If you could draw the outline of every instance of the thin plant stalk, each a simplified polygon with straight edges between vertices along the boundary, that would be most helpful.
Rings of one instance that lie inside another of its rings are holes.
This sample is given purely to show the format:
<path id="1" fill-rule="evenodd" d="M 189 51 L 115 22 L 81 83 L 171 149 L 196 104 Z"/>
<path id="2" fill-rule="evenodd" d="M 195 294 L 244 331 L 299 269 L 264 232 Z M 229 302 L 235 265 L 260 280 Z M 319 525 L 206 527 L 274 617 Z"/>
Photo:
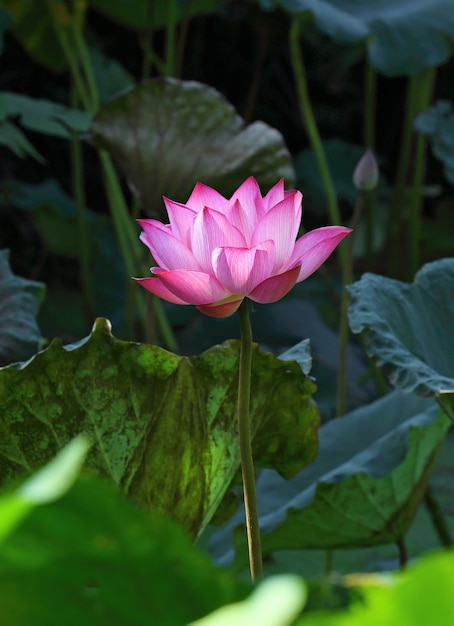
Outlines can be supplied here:
<path id="1" fill-rule="evenodd" d="M 167 15 L 165 32 L 166 30 L 165 57 L 165 76 L 176 76 L 177 72 L 176 61 L 176 41 L 177 19 L 177 7 L 176 0 L 167 0 Z"/>
<path id="2" fill-rule="evenodd" d="M 255 581 L 263 575 L 262 555 L 255 482 L 255 473 L 252 454 L 250 420 L 250 392 L 252 357 L 252 333 L 248 309 L 248 304 L 245 298 L 238 309 L 241 334 L 241 347 L 239 371 L 238 400 L 238 426 L 245 510 L 251 580 Z"/>
<path id="3" fill-rule="evenodd" d="M 301 114 L 317 164 L 325 193 L 327 205 L 331 223 L 339 225 L 341 221 L 336 192 L 316 122 L 309 96 L 305 69 L 303 59 L 302 49 L 300 43 L 300 25 L 299 18 L 296 16 L 291 18 L 291 23 L 289 36 L 290 52 L 290 57 L 294 75 Z M 345 252 L 342 245 L 335 249 L 342 267 L 345 261 Z"/>
<path id="4" fill-rule="evenodd" d="M 367 58 L 366 63 L 365 90 L 365 103 L 364 107 L 365 111 L 364 122 L 364 143 L 366 148 L 374 151 L 375 147 L 375 135 L 376 103 L 377 99 L 376 94 L 376 72 L 369 60 Z M 366 257 L 369 268 L 372 264 L 373 256 L 373 232 L 376 221 L 376 210 L 377 212 L 375 189 L 366 194 L 365 200 L 366 216 Z"/>
<path id="5" fill-rule="evenodd" d="M 340 318 L 339 337 L 340 341 L 339 346 L 338 375 L 337 386 L 336 409 L 336 416 L 342 416 L 345 412 L 346 390 L 347 366 L 347 351 L 349 334 L 348 315 L 349 294 L 347 288 L 353 281 L 353 271 L 355 232 L 362 215 L 365 204 L 365 200 L 366 192 L 360 191 L 357 197 L 353 215 L 350 226 L 352 230 L 346 243 L 346 252 L 345 261 L 342 268 L 342 289 Z"/>

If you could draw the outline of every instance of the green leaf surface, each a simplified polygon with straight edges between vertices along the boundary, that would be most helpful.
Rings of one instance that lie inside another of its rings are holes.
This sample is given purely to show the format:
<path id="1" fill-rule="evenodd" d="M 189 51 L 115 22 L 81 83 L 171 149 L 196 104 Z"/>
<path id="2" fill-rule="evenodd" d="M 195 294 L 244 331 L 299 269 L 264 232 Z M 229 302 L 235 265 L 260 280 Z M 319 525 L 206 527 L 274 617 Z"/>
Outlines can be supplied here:
<path id="1" fill-rule="evenodd" d="M 355 333 L 363 332 L 367 352 L 387 374 L 392 384 L 403 391 L 427 396 L 438 397 L 440 391 L 454 391 L 454 302 L 453 294 L 454 276 L 454 258 L 448 258 L 426 264 L 416 275 L 412 285 L 373 274 L 364 274 L 361 279 L 348 288 L 350 294 L 349 317 L 351 329 Z M 454 418 L 454 412 L 448 414 Z"/>
<path id="2" fill-rule="evenodd" d="M 88 130 L 90 123 L 90 117 L 84 112 L 48 100 L 31 98 L 21 94 L 2 91 L 0 95 L 0 122 L 10 117 L 18 117 L 20 125 L 30 130 L 61 138 L 70 138 L 72 134 L 84 132 Z"/>
<path id="3" fill-rule="evenodd" d="M 406 571 L 392 576 L 382 577 L 376 576 L 370 577 L 358 575 L 353 578 L 346 579 L 345 583 L 350 587 L 355 584 L 361 591 L 358 599 L 345 610 L 315 612 L 305 615 L 296 622 L 297 626 L 409 626 L 436 624 L 438 626 L 451 626 L 454 612 L 454 596 L 452 592 L 452 581 L 454 574 L 454 555 L 452 549 L 450 551 L 428 555 L 410 565 Z"/>
<path id="4" fill-rule="evenodd" d="M 268 555 L 277 550 L 320 549 L 351 549 L 392 543 L 404 537 L 424 493 L 430 470 L 450 423 L 434 402 L 425 399 L 394 392 L 383 398 L 323 425 L 319 432 L 319 453 L 317 459 L 290 480 L 284 480 L 271 470 L 263 470 L 257 480 L 257 489 L 263 552 Z M 211 539 L 211 550 L 216 559 L 224 565 L 233 558 L 230 541 L 231 530 L 241 521 L 241 512 Z M 244 566 L 243 543 L 243 532 L 238 529 L 236 535 L 236 566 Z"/>
<path id="5" fill-rule="evenodd" d="M 414 122 L 414 129 L 428 137 L 430 142 L 433 153 L 438 160 L 442 162 L 446 179 L 452 184 L 454 184 L 454 108 L 452 102 L 448 101 L 438 101 L 426 111 L 418 116 Z"/>
<path id="6" fill-rule="evenodd" d="M 0 144 L 1 144 L 7 147 L 17 156 L 24 159 L 27 156 L 31 156 L 40 163 L 44 163 L 45 159 L 37 151 L 29 141 L 23 132 L 15 125 L 7 121 L 0 122 Z"/>
<path id="7" fill-rule="evenodd" d="M 454 14 L 451 0 L 398 0 L 375 0 L 367 2 L 361 0 L 262 0 L 262 5 L 268 9 L 281 6 L 291 12 L 311 16 L 319 30 L 341 44 L 353 44 L 359 41 L 367 41 L 370 61 L 377 70 L 389 76 L 415 74 L 428 67 L 445 63 L 451 56 L 451 41 L 454 36 Z"/>
<path id="8" fill-rule="evenodd" d="M 0 6 L 0 56 L 3 52 L 4 44 L 3 40 L 4 34 L 7 29 L 11 23 L 12 19 L 11 15 Z"/>
<path id="9" fill-rule="evenodd" d="M 5 365 L 12 362 L 28 358 L 38 350 L 41 339 L 41 334 L 36 321 L 36 315 L 40 304 L 43 298 L 45 288 L 43 284 L 16 276 L 12 273 L 8 260 L 8 252 L 0 249 L 0 365 Z"/>
<path id="10" fill-rule="evenodd" d="M 191 17 L 197 14 L 211 10 L 223 4 L 220 0 L 170 0 L 166 2 L 157 2 L 153 0 L 119 0 L 89 0 L 89 5 L 110 18 L 131 29 L 142 31 L 150 31 L 165 27 L 168 23 L 177 22 Z"/>
<path id="11" fill-rule="evenodd" d="M 89 338 L 64 349 L 58 339 L 26 365 L 0 369 L 0 395 L 4 400 L 4 416 L 0 441 L 0 476 L 4 482 L 47 461 L 67 442 L 83 431 L 94 441 L 86 463 L 122 488 L 130 497 L 179 519 L 191 535 L 196 536 L 212 517 L 239 467 L 239 457 L 236 413 L 239 342 L 227 342 L 193 358 L 179 357 L 154 346 L 120 341 L 111 336 L 109 322 L 99 319 Z M 285 362 L 254 350 L 251 411 L 254 457 L 258 465 L 276 468 L 282 475 L 291 476 L 316 456 L 319 413 L 310 397 L 315 385 L 304 377 L 296 362 Z"/>
<path id="12" fill-rule="evenodd" d="M 94 118 L 91 130 L 91 140 L 94 145 L 111 153 L 123 171 L 140 205 L 147 213 L 165 217 L 162 195 L 184 203 L 198 180 L 212 186 L 225 195 L 230 195 L 250 175 L 254 175 L 265 191 L 283 176 L 290 185 L 294 178 L 289 153 L 279 132 L 261 122 L 255 122 L 247 127 L 231 105 L 214 89 L 200 83 L 165 78 L 148 81 L 130 90 L 104 106 Z"/>
<path id="13" fill-rule="evenodd" d="M 59 500 L 33 508 L 19 526 L 0 542 L 0 621 L 3 626 L 81 626 L 137 626 L 155 624 L 162 626 L 182 626 L 211 612 L 224 604 L 242 600 L 247 592 L 247 586 L 234 581 L 223 572 L 215 569 L 205 556 L 197 552 L 184 532 L 176 524 L 144 511 L 128 502 L 112 487 L 87 476 L 78 479 L 70 491 Z M 6 513 L 3 504 L 9 495 L 0 499 L 0 514 Z"/>
<path id="14" fill-rule="evenodd" d="M 54 71 L 61 71 L 67 68 L 67 63 L 53 24 L 53 20 L 66 37 L 69 33 L 71 21 L 71 14 L 64 0 L 53 0 L 49 2 L 45 0 L 27 0 L 23 1 L 11 0 L 1 0 L 1 4 L 11 15 L 14 19 L 9 28 L 32 58 Z M 76 6 L 83 14 L 85 7 L 85 2 L 78 2 Z"/>

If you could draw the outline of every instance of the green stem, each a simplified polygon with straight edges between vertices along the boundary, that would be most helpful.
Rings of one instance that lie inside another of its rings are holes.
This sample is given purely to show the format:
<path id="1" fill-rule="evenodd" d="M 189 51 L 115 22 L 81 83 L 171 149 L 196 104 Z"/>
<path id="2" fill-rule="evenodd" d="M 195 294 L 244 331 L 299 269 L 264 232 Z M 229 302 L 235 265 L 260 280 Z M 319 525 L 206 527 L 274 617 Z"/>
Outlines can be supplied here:
<path id="1" fill-rule="evenodd" d="M 431 518 L 432 523 L 435 529 L 442 546 L 447 547 L 451 547 L 453 544 L 448 526 L 441 509 L 433 493 L 432 489 L 428 486 L 424 498 L 424 502 Z"/>
<path id="2" fill-rule="evenodd" d="M 254 581 L 263 575 L 260 534 L 255 484 L 255 474 L 252 455 L 250 424 L 250 391 L 252 356 L 252 333 L 248 309 L 248 304 L 245 298 L 238 309 L 241 333 L 241 347 L 239 371 L 238 400 L 238 426 L 244 497 L 251 578 Z"/>
<path id="3" fill-rule="evenodd" d="M 166 33 L 165 62 L 165 76 L 176 76 L 177 71 L 176 64 L 176 39 L 177 17 L 177 9 L 176 0 L 167 0 L 167 10 Z"/>
<path id="4" fill-rule="evenodd" d="M 289 39 L 290 49 L 290 55 L 295 79 L 301 114 L 317 164 L 321 178 L 325 193 L 330 220 L 334 224 L 341 224 L 340 213 L 335 189 L 313 111 L 309 96 L 305 69 L 303 61 L 302 49 L 300 43 L 300 31 L 299 18 L 296 16 L 291 18 L 291 23 Z M 343 246 L 336 247 L 336 252 L 343 267 L 345 260 L 345 254 Z"/>
<path id="5" fill-rule="evenodd" d="M 339 359 L 336 406 L 336 416 L 342 416 L 345 412 L 346 386 L 347 369 L 346 362 L 349 333 L 348 316 L 349 295 L 346 287 L 351 284 L 353 280 L 353 258 L 355 235 L 355 231 L 360 220 L 365 202 L 365 193 L 361 191 L 358 195 L 350 227 L 353 229 L 348 238 L 346 248 L 346 255 L 342 270 L 342 291 L 339 336 L 340 340 L 339 349 Z"/>
<path id="6" fill-rule="evenodd" d="M 421 134 L 416 135 L 415 157 L 413 171 L 411 190 L 409 223 L 410 243 L 410 257 L 409 278 L 413 277 L 420 265 L 421 214 L 422 214 L 423 195 L 426 166 L 426 155 L 427 141 L 425 136 Z M 413 93 L 416 100 L 413 106 L 413 119 L 420 113 L 426 110 L 431 102 L 436 74 L 436 67 L 431 67 L 419 74 L 417 78 L 417 86 Z"/>
<path id="7" fill-rule="evenodd" d="M 86 201 L 84 187 L 84 178 L 81 147 L 78 138 L 72 135 L 70 144 L 71 148 L 72 184 L 76 207 L 76 214 L 78 229 L 80 248 L 80 272 L 87 322 L 90 324 L 93 316 L 93 296 L 90 273 L 90 250 L 88 232 L 86 218 Z M 75 101 L 75 95 L 73 90 L 72 95 L 72 100 Z"/>
<path id="8" fill-rule="evenodd" d="M 77 25 L 74 20 L 72 23 L 72 31 L 76 48 L 77 50 L 88 88 L 91 105 L 91 109 L 87 111 L 91 114 L 93 114 L 99 109 L 99 94 L 98 89 L 92 68 L 91 62 L 85 42 L 80 29 L 80 25 Z"/>
<path id="9" fill-rule="evenodd" d="M 364 131 L 364 142 L 366 147 L 374 151 L 375 145 L 375 130 L 376 108 L 376 72 L 369 60 L 367 58 L 366 63 L 365 92 L 365 108 Z M 366 212 L 366 256 L 369 268 L 372 264 L 373 256 L 373 231 L 376 220 L 376 199 L 375 190 L 367 193 L 365 198 Z"/>

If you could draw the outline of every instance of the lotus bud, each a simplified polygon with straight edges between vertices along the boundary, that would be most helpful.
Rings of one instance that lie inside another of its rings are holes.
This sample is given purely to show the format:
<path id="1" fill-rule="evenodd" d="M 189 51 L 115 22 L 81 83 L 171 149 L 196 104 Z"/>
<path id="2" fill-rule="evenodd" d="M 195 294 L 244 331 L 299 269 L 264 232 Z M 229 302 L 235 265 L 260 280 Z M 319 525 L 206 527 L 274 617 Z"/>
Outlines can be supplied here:
<path id="1" fill-rule="evenodd" d="M 371 191 L 376 187 L 379 177 L 379 172 L 378 165 L 372 150 L 368 149 L 359 161 L 353 173 L 353 182 L 356 188 L 360 191 Z"/>

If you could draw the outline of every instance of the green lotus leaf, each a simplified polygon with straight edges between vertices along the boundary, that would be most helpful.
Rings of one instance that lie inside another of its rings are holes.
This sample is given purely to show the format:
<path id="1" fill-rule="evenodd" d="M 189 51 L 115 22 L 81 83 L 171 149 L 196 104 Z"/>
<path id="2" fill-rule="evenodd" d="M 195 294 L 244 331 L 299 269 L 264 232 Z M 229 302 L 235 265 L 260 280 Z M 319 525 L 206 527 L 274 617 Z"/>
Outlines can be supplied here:
<path id="1" fill-rule="evenodd" d="M 452 102 L 448 101 L 438 101 L 426 111 L 418 116 L 414 122 L 415 130 L 427 136 L 429 139 L 433 153 L 438 160 L 442 162 L 446 179 L 452 184 L 454 184 L 454 110 Z"/>
<path id="2" fill-rule="evenodd" d="M 452 296 L 454 281 L 454 259 L 447 258 L 426 264 L 416 275 L 412 285 L 373 274 L 365 274 L 360 280 L 349 287 L 350 298 L 349 315 L 351 329 L 355 333 L 363 332 L 367 352 L 387 374 L 392 384 L 403 391 L 440 398 L 440 392 L 454 392 L 454 300 Z M 449 410 L 449 405 L 442 405 L 454 420 L 454 411 Z"/>
<path id="3" fill-rule="evenodd" d="M 179 520 L 192 536 L 197 536 L 215 512 L 239 467 L 239 455 L 236 417 L 239 341 L 227 342 L 193 358 L 179 357 L 155 346 L 120 341 L 111 336 L 109 323 L 99 318 L 90 337 L 77 344 L 64 348 L 57 339 L 27 364 L 0 370 L 0 392 L 4 407 L 0 441 L 0 476 L 3 483 L 49 460 L 64 445 L 79 433 L 85 433 L 94 441 L 86 463 L 116 484 L 130 497 Z M 254 461 L 260 466 L 274 467 L 284 476 L 292 476 L 304 465 L 312 461 L 317 451 L 318 410 L 310 397 L 315 387 L 302 373 L 296 362 L 280 360 L 261 351 L 254 349 L 251 401 Z"/>
<path id="4" fill-rule="evenodd" d="M 36 320 L 36 315 L 44 295 L 45 286 L 41 283 L 15 276 L 11 270 L 8 260 L 8 252 L 0 249 L 0 366 L 16 361 L 28 358 L 36 352 L 42 339 Z"/>
<path id="5" fill-rule="evenodd" d="M 317 459 L 290 480 L 284 480 L 272 470 L 263 470 L 257 480 L 257 492 L 263 554 L 267 555 L 277 550 L 320 549 L 350 549 L 393 543 L 403 538 L 416 512 L 426 487 L 431 468 L 451 423 L 432 400 L 402 394 L 396 391 L 381 399 L 322 426 L 319 432 L 319 453 Z M 226 564 L 233 558 L 231 531 L 241 522 L 241 511 L 221 530 L 212 536 L 210 550 L 219 563 Z M 243 544 L 243 532 L 237 532 L 236 537 L 236 564 L 244 565 Z"/>
<path id="6" fill-rule="evenodd" d="M 451 56 L 451 41 L 454 36 L 454 15 L 450 0 L 402 0 L 372 0 L 368 2 L 361 0 L 261 0 L 264 7 L 268 9 L 281 6 L 291 12 L 311 15 L 318 29 L 340 44 L 352 44 L 363 40 L 367 42 L 370 61 L 376 69 L 385 74 L 392 76 L 417 73 L 428 67 L 445 63 Z"/>
<path id="7" fill-rule="evenodd" d="M 124 626 L 128 624 L 140 625 L 183 626 L 215 610 L 222 605 L 243 600 L 249 589 L 247 585 L 235 581 L 225 573 L 215 568 L 206 556 L 197 551 L 184 531 L 173 522 L 132 505 L 116 489 L 94 478 L 82 475 L 64 496 L 52 502 L 35 502 L 21 522 L 11 529 L 8 535 L 0 539 L 0 612 L 2 626 L 56 626 L 63 623 L 67 626 Z M 28 482 L 23 487 L 0 498 L 0 530 L 5 519 L 17 514 L 17 501 Z M 62 473 L 67 473 L 74 458 L 65 467 L 49 465 L 43 469 L 48 475 L 45 482 L 59 481 Z"/>
<path id="8" fill-rule="evenodd" d="M 222 4 L 221 0 L 185 0 L 181 1 L 157 2 L 153 0 L 135 0 L 131 2 L 127 0 L 89 0 L 88 4 L 106 16 L 128 28 L 140 31 L 150 31 L 165 27 L 171 19 L 177 22 L 190 18 L 199 13 L 210 11 Z"/>
<path id="9" fill-rule="evenodd" d="M 230 195 L 248 176 L 254 175 L 265 191 L 284 176 L 288 185 L 293 182 L 294 176 L 289 153 L 279 132 L 259 121 L 245 127 L 242 119 L 218 91 L 200 83 L 167 78 L 160 78 L 143 83 L 119 96 L 103 107 L 94 118 L 91 129 L 91 140 L 94 145 L 111 153 L 123 171 L 141 207 L 149 214 L 165 216 L 162 195 L 185 203 L 197 181 L 213 186 L 224 195 Z"/>

